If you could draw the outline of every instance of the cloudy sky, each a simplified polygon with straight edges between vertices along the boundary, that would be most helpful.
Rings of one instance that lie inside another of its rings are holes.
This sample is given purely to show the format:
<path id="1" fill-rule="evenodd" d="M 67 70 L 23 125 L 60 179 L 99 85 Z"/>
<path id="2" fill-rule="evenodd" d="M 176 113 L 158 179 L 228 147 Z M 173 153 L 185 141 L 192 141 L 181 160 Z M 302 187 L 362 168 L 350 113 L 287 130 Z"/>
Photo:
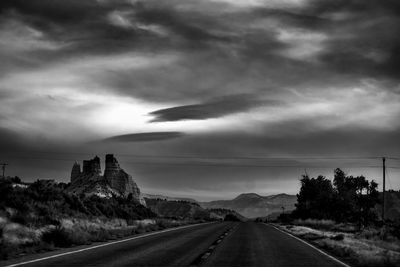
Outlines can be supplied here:
<path id="1" fill-rule="evenodd" d="M 29 181 L 45 177 L 67 182 L 73 161 L 114 152 L 125 170 L 132 174 L 142 191 L 177 196 L 188 196 L 203 200 L 229 198 L 243 192 L 256 192 L 264 195 L 283 192 L 296 193 L 299 187 L 299 177 L 305 170 L 312 176 L 323 174 L 331 176 L 333 168 L 342 167 L 347 173 L 381 181 L 380 160 L 373 157 L 400 157 L 400 3 L 396 0 L 176 0 L 86 0 L 55 1 L 51 0 L 2 0 L 0 7 L 0 161 L 9 163 L 6 174 L 19 176 Z M 399 169 L 388 169 L 389 188 L 400 189 Z M 389 166 L 400 167 L 400 161 L 388 160 Z"/>

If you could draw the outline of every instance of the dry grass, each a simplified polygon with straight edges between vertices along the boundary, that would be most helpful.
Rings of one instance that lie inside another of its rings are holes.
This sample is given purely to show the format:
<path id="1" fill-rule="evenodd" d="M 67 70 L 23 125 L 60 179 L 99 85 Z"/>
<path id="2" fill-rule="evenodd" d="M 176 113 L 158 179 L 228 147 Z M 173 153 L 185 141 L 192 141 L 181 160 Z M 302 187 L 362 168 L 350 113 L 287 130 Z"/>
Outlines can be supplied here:
<path id="1" fill-rule="evenodd" d="M 318 222 L 314 221 L 303 222 L 303 225 L 280 225 L 281 228 L 322 248 L 339 257 L 352 263 L 356 266 L 365 266 L 369 267 L 376 266 L 400 266 L 400 241 L 392 236 L 383 238 L 384 234 L 381 230 L 369 228 L 357 233 L 351 233 L 343 231 L 318 229 L 308 226 L 304 224 L 322 226 L 324 228 L 337 229 L 338 227 L 328 222 Z"/>
<path id="2" fill-rule="evenodd" d="M 128 224 L 126 220 L 122 219 L 116 219 L 96 218 L 92 219 L 74 218 L 68 218 L 60 219 L 59 225 L 48 225 L 43 227 L 25 226 L 18 223 L 12 222 L 6 217 L 0 217 L 0 260 L 4 260 L 28 254 L 41 252 L 55 249 L 58 247 L 67 247 L 111 240 L 138 234 L 194 223 L 194 221 L 182 221 L 162 219 L 149 219 L 132 221 Z"/>

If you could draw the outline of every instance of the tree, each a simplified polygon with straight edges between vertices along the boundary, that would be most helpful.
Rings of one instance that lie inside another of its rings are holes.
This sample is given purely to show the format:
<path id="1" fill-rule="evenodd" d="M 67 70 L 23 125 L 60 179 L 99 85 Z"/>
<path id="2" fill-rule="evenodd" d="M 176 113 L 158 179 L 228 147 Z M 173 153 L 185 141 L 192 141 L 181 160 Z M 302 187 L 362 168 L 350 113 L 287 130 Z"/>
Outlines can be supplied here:
<path id="1" fill-rule="evenodd" d="M 328 219 L 330 216 L 329 212 L 332 201 L 334 195 L 334 191 L 331 182 L 323 176 L 319 176 L 316 178 L 311 178 L 307 175 L 303 175 L 301 180 L 301 188 L 299 194 L 297 194 L 297 198 L 298 202 L 296 205 L 296 215 L 301 218 L 305 219 L 305 218 Z"/>
<path id="2" fill-rule="evenodd" d="M 378 184 L 373 181 L 369 182 L 364 176 L 359 176 L 355 177 L 346 175 L 341 169 L 335 169 L 334 183 L 337 195 L 336 205 L 336 214 L 335 219 L 338 221 L 347 221 L 358 222 L 359 226 L 368 224 L 370 220 L 376 219 L 374 212 L 372 210 L 379 201 L 379 197 L 377 189 Z"/>
<path id="3" fill-rule="evenodd" d="M 296 205 L 296 209 L 293 213 L 293 216 L 304 219 L 308 218 L 321 219 L 331 219 L 340 222 L 354 222 L 358 223 L 360 227 L 367 224 L 376 219 L 376 215 L 373 209 L 379 201 L 379 197 L 377 189 L 378 184 L 373 181 L 369 182 L 364 176 L 359 176 L 355 177 L 346 175 L 341 169 L 335 169 L 334 174 L 333 187 L 331 181 L 322 176 L 315 178 L 311 178 L 306 175 L 302 175 L 300 192 L 297 196 L 298 202 Z"/>

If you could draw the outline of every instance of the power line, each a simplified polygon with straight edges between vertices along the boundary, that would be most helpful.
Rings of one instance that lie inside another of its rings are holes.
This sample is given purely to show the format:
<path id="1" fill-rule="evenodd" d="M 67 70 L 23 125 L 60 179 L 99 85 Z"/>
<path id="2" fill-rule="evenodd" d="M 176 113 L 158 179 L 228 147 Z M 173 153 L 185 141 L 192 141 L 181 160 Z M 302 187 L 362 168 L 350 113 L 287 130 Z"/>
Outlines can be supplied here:
<path id="1" fill-rule="evenodd" d="M 333 165 L 327 166 L 318 166 L 312 165 L 310 166 L 305 164 L 301 165 L 300 164 L 296 165 L 283 164 L 275 165 L 267 164 L 269 165 L 261 164 L 245 164 L 236 162 L 228 163 L 215 163 L 193 162 L 164 162 L 156 161 L 158 162 L 140 161 L 127 161 L 123 160 L 119 162 L 146 165 L 178 165 L 195 166 L 226 167 L 246 167 L 269 168 L 305 168 L 303 167 L 312 168 L 322 168 L 320 169 L 329 168 L 333 168 L 338 167 Z M 75 161 L 75 159 L 56 158 L 36 157 L 17 157 L 15 158 L 38 160 L 44 160 L 65 161 Z M 349 166 L 344 166 L 350 168 L 379 168 L 382 166 L 360 165 L 353 165 Z"/>
<path id="2" fill-rule="evenodd" d="M 364 156 L 336 156 L 332 157 L 322 156 L 261 156 L 257 157 L 251 156 L 235 157 L 229 156 L 231 157 L 217 156 L 203 156 L 181 155 L 154 155 L 132 154 L 118 154 L 118 156 L 123 157 L 128 157 L 151 158 L 162 158 L 195 159 L 224 159 L 233 160 L 238 159 L 261 160 L 373 160 L 382 158 L 377 156 L 372 157 L 372 156 L 368 157 Z M 94 154 L 92 153 L 77 153 L 55 152 L 45 152 L 35 151 L 31 153 L 48 154 L 71 155 L 87 155 L 89 156 Z"/>
<path id="3" fill-rule="evenodd" d="M 219 164 L 201 163 L 183 163 L 161 162 L 137 162 L 127 161 L 123 161 L 121 162 L 128 163 L 136 164 L 149 165 L 177 165 L 198 166 L 223 167 L 250 167 L 271 168 L 304 168 L 304 165 L 265 165 L 243 164 L 225 164 L 217 163 Z M 307 168 L 322 169 L 333 169 L 337 167 L 338 166 L 306 166 Z M 348 168 L 381 168 L 381 166 L 345 166 Z"/>
<path id="4" fill-rule="evenodd" d="M 207 157 L 185 156 L 181 156 L 171 155 L 167 156 L 147 155 L 131 155 L 125 154 L 125 156 L 159 159 L 185 159 L 208 160 L 212 159 L 225 160 L 237 160 L 246 159 L 244 160 L 253 159 L 262 160 L 279 159 L 283 160 L 300 159 L 311 159 L 309 160 L 325 159 L 379 159 L 379 157 Z M 234 166 L 243 167 L 269 167 L 273 168 L 278 167 L 291 167 L 295 168 L 299 167 L 316 168 L 334 168 L 338 166 L 307 166 L 307 164 L 290 165 L 286 164 L 273 165 L 253 164 L 245 164 L 238 162 L 231 162 L 227 164 L 226 162 L 212 163 L 206 163 L 202 162 L 198 163 L 194 162 L 148 162 L 126 161 L 122 160 L 121 162 L 131 163 L 138 164 L 151 164 L 155 165 L 159 164 L 168 165 L 184 165 L 207 166 L 221 166 L 236 167 Z M 64 161 L 75 161 L 76 159 L 59 158 L 51 157 L 41 157 L 19 156 L 12 155 L 8 157 L 15 158 L 24 159 L 41 160 Z M 360 165 L 348 165 L 343 167 L 354 168 L 379 168 L 382 166 Z M 90 155 L 92 154 L 80 153 L 68 153 L 56 152 L 53 154 L 78 155 Z M 400 169 L 400 167 L 389 166 L 386 168 L 396 169 Z M 119 157 L 123 155 L 118 154 Z"/>

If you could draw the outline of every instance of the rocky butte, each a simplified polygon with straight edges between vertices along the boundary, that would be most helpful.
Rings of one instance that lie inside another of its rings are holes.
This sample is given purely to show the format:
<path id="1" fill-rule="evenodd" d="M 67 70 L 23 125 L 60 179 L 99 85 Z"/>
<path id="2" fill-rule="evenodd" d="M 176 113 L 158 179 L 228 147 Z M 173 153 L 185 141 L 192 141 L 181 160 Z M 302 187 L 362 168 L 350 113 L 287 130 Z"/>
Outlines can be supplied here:
<path id="1" fill-rule="evenodd" d="M 90 160 L 84 160 L 82 168 L 77 162 L 73 165 L 71 173 L 71 183 L 67 190 L 76 194 L 97 195 L 101 197 L 110 197 L 114 195 L 125 197 L 131 197 L 142 205 L 146 205 L 145 201 L 141 194 L 140 190 L 136 183 L 133 181 L 132 176 L 125 172 L 120 166 L 116 158 L 111 154 L 107 154 L 105 161 L 105 170 L 103 176 L 101 172 L 100 158 L 97 156 Z"/>

